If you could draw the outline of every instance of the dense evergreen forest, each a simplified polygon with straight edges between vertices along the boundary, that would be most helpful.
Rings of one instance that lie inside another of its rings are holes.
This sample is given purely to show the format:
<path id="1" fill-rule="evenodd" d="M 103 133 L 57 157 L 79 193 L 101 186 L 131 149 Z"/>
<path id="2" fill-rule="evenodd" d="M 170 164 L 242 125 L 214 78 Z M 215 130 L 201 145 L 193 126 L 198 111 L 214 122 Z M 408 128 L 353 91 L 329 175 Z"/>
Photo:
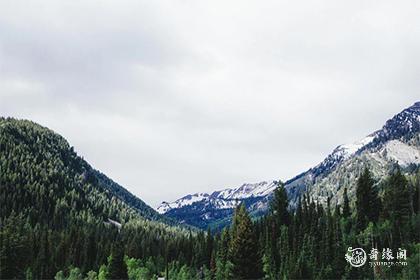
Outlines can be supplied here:
<path id="1" fill-rule="evenodd" d="M 89 166 L 73 150 L 63 138 L 49 130 L 31 122 L 0 118 L 0 279 L 155 279 L 162 276 L 168 279 L 401 279 L 420 279 L 420 227 L 419 208 L 420 170 L 404 176 L 398 165 L 380 185 L 375 182 L 367 168 L 355 183 L 356 199 L 351 202 L 344 191 L 343 205 L 323 205 L 306 196 L 302 197 L 296 209 L 289 209 L 286 191 L 280 182 L 274 194 L 269 214 L 253 221 L 243 205 L 236 209 L 230 226 L 219 232 L 205 232 L 178 226 L 160 216 L 137 200 Z M 362 247 L 368 252 L 374 247 L 381 253 L 386 247 L 396 252 L 401 248 L 407 251 L 406 266 L 351 266 L 344 257 L 349 247 Z"/>

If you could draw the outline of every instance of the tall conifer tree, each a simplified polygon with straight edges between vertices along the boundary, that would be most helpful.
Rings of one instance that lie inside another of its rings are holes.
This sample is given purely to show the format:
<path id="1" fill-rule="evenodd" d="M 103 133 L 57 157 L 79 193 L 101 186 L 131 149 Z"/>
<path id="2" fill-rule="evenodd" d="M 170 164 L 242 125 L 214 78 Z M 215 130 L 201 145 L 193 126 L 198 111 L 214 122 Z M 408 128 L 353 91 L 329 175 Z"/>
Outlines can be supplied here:
<path id="1" fill-rule="evenodd" d="M 392 228 L 392 232 L 393 236 L 392 240 L 393 246 L 399 246 L 404 238 L 404 227 L 407 226 L 411 212 L 410 207 L 410 196 L 408 188 L 408 183 L 405 177 L 401 174 L 401 170 L 398 166 L 397 169 L 391 175 L 387 181 L 385 188 L 384 199 L 384 207 L 383 216 L 391 221 Z"/>
<path id="2" fill-rule="evenodd" d="M 344 188 L 343 199 L 343 209 L 342 214 L 344 218 L 348 218 L 350 215 L 350 208 L 349 201 L 348 197 L 347 188 Z"/>
<path id="3" fill-rule="evenodd" d="M 252 222 L 246 210 L 244 205 L 241 205 L 236 209 L 232 227 L 232 237 L 229 250 L 230 252 L 230 256 L 233 266 L 233 275 L 235 279 L 258 279 L 261 275 L 261 264 L 257 238 L 255 234 Z"/>
<path id="4" fill-rule="evenodd" d="M 279 228 L 282 225 L 289 225 L 290 221 L 290 216 L 288 210 L 288 206 L 289 202 L 288 200 L 287 193 L 282 182 L 278 182 L 278 186 L 275 190 L 274 192 L 274 196 L 270 206 L 271 206 L 272 215 L 274 216 L 276 224 Z"/>
<path id="5" fill-rule="evenodd" d="M 109 279 L 128 279 L 127 268 L 124 258 L 123 244 L 119 242 L 118 242 L 114 244 L 111 257 L 108 266 L 108 275 Z"/>
<path id="6" fill-rule="evenodd" d="M 362 230 L 366 227 L 369 222 L 376 222 L 379 216 L 380 210 L 380 201 L 376 190 L 374 187 L 374 182 L 371 176 L 371 174 L 368 168 L 367 167 L 359 178 L 357 182 L 356 195 L 356 227 L 358 231 Z"/>

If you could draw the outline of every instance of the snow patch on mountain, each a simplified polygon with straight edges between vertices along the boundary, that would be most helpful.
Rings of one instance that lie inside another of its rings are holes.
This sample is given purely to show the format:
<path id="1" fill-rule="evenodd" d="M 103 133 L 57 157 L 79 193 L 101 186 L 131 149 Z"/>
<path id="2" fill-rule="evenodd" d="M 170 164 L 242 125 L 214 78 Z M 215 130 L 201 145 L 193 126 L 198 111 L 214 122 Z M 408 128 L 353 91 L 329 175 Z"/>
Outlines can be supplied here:
<path id="1" fill-rule="evenodd" d="M 234 208 L 241 202 L 238 200 L 228 200 L 221 198 L 210 198 L 207 205 L 210 205 L 217 209 L 227 209 Z"/>
<path id="2" fill-rule="evenodd" d="M 185 196 L 171 203 L 166 202 L 162 202 L 156 209 L 159 213 L 163 214 L 173 209 L 175 209 L 190 205 L 196 202 L 200 202 L 201 201 L 217 209 L 224 209 L 235 208 L 239 204 L 241 200 L 253 197 L 264 197 L 271 194 L 278 185 L 278 181 L 262 182 L 253 184 L 249 183 L 244 184 L 236 188 L 228 188 L 220 191 L 216 191 L 210 194 L 204 193 L 200 193 Z"/>
<path id="3" fill-rule="evenodd" d="M 375 137 L 375 135 L 370 135 L 358 141 L 351 144 L 349 144 L 340 146 L 338 146 L 342 148 L 344 158 L 348 158 L 353 155 L 362 148 L 368 144 L 372 142 Z"/>
<path id="4" fill-rule="evenodd" d="M 374 140 L 376 135 L 372 134 L 360 140 L 350 144 L 347 144 L 341 145 L 334 149 L 332 153 L 321 163 L 316 167 L 318 167 L 327 166 L 331 168 L 335 166 L 337 164 L 349 158 L 359 151 L 361 149 L 370 143 Z"/>
<path id="5" fill-rule="evenodd" d="M 386 143 L 382 151 L 387 159 L 389 159 L 398 162 L 401 166 L 405 167 L 411 164 L 420 164 L 420 150 L 416 147 L 411 146 L 398 140 L 392 140 Z"/>
<path id="6" fill-rule="evenodd" d="M 175 201 L 170 203 L 164 201 L 155 209 L 161 214 L 163 214 L 174 208 L 179 208 L 193 204 L 194 202 L 198 202 L 203 200 L 209 196 L 207 193 L 195 193 L 197 194 L 187 195 Z"/>
<path id="7" fill-rule="evenodd" d="M 238 188 L 228 189 L 218 192 L 212 193 L 217 195 L 218 198 L 227 199 L 243 199 L 251 197 L 256 197 L 265 196 L 269 194 L 277 187 L 277 183 L 274 181 L 268 182 L 264 181 L 259 183 L 253 184 L 248 183 L 244 184 Z"/>

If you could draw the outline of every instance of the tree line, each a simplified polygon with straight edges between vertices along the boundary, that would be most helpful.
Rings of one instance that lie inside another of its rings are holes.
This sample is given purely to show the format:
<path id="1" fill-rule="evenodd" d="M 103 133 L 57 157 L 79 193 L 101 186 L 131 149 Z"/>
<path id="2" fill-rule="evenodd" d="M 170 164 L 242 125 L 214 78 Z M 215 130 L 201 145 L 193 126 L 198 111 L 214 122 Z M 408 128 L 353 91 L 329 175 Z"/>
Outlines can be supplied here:
<path id="1" fill-rule="evenodd" d="M 1 278 L 54 279 L 155 279 L 160 276 L 169 279 L 357 279 L 387 278 L 392 279 L 419 279 L 420 256 L 418 203 L 419 173 L 409 181 L 398 168 L 381 186 L 376 186 L 367 168 L 357 181 L 355 201 L 352 205 L 345 189 L 341 205 L 331 206 L 328 201 L 325 207 L 305 194 L 294 211 L 289 210 L 286 189 L 281 185 L 275 190 L 269 214 L 259 220 L 253 221 L 242 204 L 236 208 L 231 226 L 218 233 L 193 231 L 169 235 L 163 227 L 159 230 L 135 220 L 125 223 L 120 229 L 110 224 L 98 223 L 73 223 L 68 228 L 58 231 L 39 224 L 32 226 L 29 219 L 22 214 L 12 214 L 1 222 Z M 407 267 L 371 267 L 367 265 L 357 268 L 350 266 L 344 258 L 348 247 L 389 248 L 396 252 L 400 247 L 407 250 Z"/>

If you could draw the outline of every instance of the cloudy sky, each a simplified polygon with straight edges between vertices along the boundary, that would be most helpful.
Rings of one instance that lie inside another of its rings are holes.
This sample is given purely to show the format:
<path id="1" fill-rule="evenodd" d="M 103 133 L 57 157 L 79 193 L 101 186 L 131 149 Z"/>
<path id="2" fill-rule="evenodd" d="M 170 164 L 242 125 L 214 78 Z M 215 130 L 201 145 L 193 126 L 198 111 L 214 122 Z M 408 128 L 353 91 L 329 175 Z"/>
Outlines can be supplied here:
<path id="1" fill-rule="evenodd" d="M 286 180 L 319 162 L 337 145 L 357 140 L 381 127 L 387 119 L 420 99 L 420 22 L 418 1 L 200 1 L 194 0 L 172 1 L 32 1 L 0 1 L 0 115 L 34 120 L 62 134 L 78 152 L 94 166 L 153 206 L 164 200 L 172 200 L 188 193 L 214 190 L 262 180 L 281 179 Z"/>

